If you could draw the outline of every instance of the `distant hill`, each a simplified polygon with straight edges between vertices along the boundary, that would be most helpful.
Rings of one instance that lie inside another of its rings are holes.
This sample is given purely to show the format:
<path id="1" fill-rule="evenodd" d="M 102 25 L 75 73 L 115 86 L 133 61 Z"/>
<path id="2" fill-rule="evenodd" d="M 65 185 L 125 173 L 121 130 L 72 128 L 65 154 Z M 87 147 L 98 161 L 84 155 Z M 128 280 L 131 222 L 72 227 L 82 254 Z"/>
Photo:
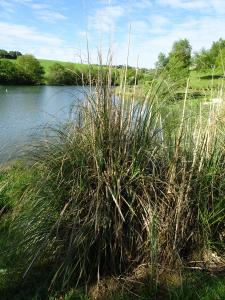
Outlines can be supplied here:
<path id="1" fill-rule="evenodd" d="M 64 67 L 68 67 L 72 65 L 73 65 L 77 68 L 75 69 L 83 70 L 87 69 L 88 65 L 77 63 L 68 62 L 53 60 L 41 59 L 37 59 L 39 60 L 41 64 L 44 68 L 46 75 L 48 75 L 49 69 L 54 63 L 58 63 L 64 66 Z"/>
<path id="2" fill-rule="evenodd" d="M 44 68 L 46 76 L 47 75 L 48 75 L 49 68 L 55 63 L 58 63 L 66 67 L 68 67 L 72 65 L 74 65 L 77 69 L 81 70 L 85 70 L 88 66 L 89 65 L 84 64 L 68 62 L 53 60 L 42 59 L 38 59 L 41 64 Z M 14 59 L 0 58 L 0 60 L 8 60 L 13 63 L 17 63 L 15 62 L 18 60 Z"/>

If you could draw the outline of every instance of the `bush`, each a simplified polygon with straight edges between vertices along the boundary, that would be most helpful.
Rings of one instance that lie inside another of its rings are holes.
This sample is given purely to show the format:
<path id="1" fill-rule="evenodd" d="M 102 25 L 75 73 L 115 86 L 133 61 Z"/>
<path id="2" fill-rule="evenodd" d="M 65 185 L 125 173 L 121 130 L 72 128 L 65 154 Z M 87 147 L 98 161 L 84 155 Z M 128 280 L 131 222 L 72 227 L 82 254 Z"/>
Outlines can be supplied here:
<path id="1" fill-rule="evenodd" d="M 0 83 L 3 84 L 41 84 L 43 81 L 44 70 L 40 64 L 38 60 L 31 55 L 25 55 L 18 57 L 17 62 L 18 63 L 14 63 L 8 60 L 2 59 L 0 59 Z"/>
<path id="2" fill-rule="evenodd" d="M 80 74 L 77 74 L 73 68 L 67 68 L 62 65 L 58 63 L 54 63 L 50 68 L 49 73 L 47 80 L 49 84 L 56 85 L 73 85 L 81 83 Z"/>
<path id="3" fill-rule="evenodd" d="M 43 82 L 44 70 L 39 61 L 32 55 L 24 55 L 18 57 L 17 62 L 18 69 L 24 74 L 24 83 L 29 84 L 40 84 Z"/>
<path id="4" fill-rule="evenodd" d="M 213 115 L 214 111 L 209 113 L 210 120 L 192 119 L 185 119 L 186 94 L 183 111 L 179 117 L 179 127 L 166 126 L 167 121 L 161 114 L 162 101 L 159 82 L 154 83 L 143 102 L 135 103 L 135 94 L 126 102 L 124 92 L 127 86 L 122 86 L 121 101 L 117 100 L 110 85 L 105 84 L 106 77 L 110 79 L 111 69 L 106 73 L 103 67 L 103 75 L 99 74 L 97 83 L 92 94 L 87 95 L 86 104 L 78 110 L 75 120 L 51 132 L 49 138 L 34 148 L 30 155 L 35 171 L 39 175 L 35 182 L 31 182 L 22 197 L 20 207 L 16 210 L 12 231 L 22 238 L 18 248 L 27 261 L 27 273 L 34 266 L 42 261 L 48 262 L 52 267 L 51 285 L 60 283 L 64 289 L 70 282 L 89 282 L 107 274 L 120 274 L 129 270 L 142 263 L 151 264 L 153 275 L 158 266 L 174 267 L 186 261 L 196 252 L 199 256 L 203 255 L 204 250 L 212 246 L 223 249 L 224 199 L 225 186 L 224 139 L 223 126 L 220 126 L 218 115 Z"/>
<path id="5" fill-rule="evenodd" d="M 0 83 L 3 84 L 18 84 L 23 82 L 23 76 L 15 64 L 10 61 L 6 60 L 0 60 Z"/>

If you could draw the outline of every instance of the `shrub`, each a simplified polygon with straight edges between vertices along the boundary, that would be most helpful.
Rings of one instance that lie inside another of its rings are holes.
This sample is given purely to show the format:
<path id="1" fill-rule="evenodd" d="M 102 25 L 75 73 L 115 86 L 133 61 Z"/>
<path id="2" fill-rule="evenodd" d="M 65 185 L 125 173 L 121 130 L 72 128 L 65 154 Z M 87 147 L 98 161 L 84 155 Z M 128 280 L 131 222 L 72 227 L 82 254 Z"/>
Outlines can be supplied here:
<path id="1" fill-rule="evenodd" d="M 58 63 L 54 63 L 50 68 L 49 72 L 48 79 L 47 78 L 49 84 L 58 85 L 74 85 L 78 83 L 77 80 L 77 76 L 74 70 L 70 68 L 67 68 L 62 65 Z"/>
<path id="2" fill-rule="evenodd" d="M 42 83 L 44 74 L 44 70 L 39 61 L 32 55 L 24 55 L 18 57 L 17 62 L 18 69 L 24 74 L 24 81 L 28 84 L 38 84 Z"/>
<path id="3" fill-rule="evenodd" d="M 27 260 L 25 276 L 34 265 L 44 260 L 52 264 L 53 274 L 51 284 L 60 283 L 63 288 L 71 281 L 87 283 L 107 274 L 117 274 L 130 270 L 140 263 L 151 264 L 153 275 L 159 265 L 173 267 L 179 265 L 195 252 L 201 255 L 207 247 L 223 246 L 222 239 L 224 216 L 225 169 L 224 162 L 224 136 L 218 113 L 210 110 L 208 119 L 197 118 L 186 119 L 187 91 L 185 97 L 183 110 L 179 118 L 179 127 L 166 126 L 167 120 L 161 113 L 162 100 L 160 89 L 166 86 L 153 81 L 151 88 L 142 102 L 135 102 L 135 89 L 130 101 L 125 101 L 126 79 L 122 88 L 119 102 L 111 87 L 111 69 L 102 68 L 103 74 L 99 71 L 95 87 L 87 97 L 85 104 L 78 111 L 73 121 L 51 131 L 49 138 L 33 148 L 30 158 L 34 162 L 33 167 L 39 175 L 35 183 L 31 183 L 24 194 L 12 225 L 12 232 L 17 232 L 22 239 L 17 248 Z"/>

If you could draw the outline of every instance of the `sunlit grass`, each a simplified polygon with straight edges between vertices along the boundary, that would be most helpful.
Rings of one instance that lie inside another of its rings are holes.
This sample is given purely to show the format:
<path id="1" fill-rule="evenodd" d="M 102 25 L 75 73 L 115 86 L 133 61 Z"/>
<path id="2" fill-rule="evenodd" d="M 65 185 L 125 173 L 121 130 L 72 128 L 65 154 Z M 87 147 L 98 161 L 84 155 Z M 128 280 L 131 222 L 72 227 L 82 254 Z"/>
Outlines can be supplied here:
<path id="1" fill-rule="evenodd" d="M 66 290 L 69 286 L 84 285 L 99 281 L 106 276 L 117 276 L 128 273 L 141 264 L 147 265 L 153 279 L 157 280 L 161 270 L 169 268 L 181 269 L 194 259 L 201 261 L 207 251 L 215 251 L 221 256 L 224 249 L 224 237 L 225 149 L 223 105 L 218 109 L 214 106 L 203 107 L 200 102 L 194 104 L 189 96 L 189 80 L 178 105 L 174 100 L 176 83 L 171 88 L 166 78 L 154 79 L 141 98 L 137 98 L 140 92 L 135 83 L 127 97 L 126 66 L 123 71 L 120 88 L 115 91 L 111 84 L 112 68 L 110 63 L 108 69 L 99 65 L 97 81 L 94 86 L 90 75 L 90 91 L 85 93 L 86 101 L 74 110 L 73 118 L 63 125 L 49 129 L 48 135 L 41 141 L 33 145 L 27 157 L 31 174 L 36 174 L 27 178 L 18 176 L 19 183 L 13 188 L 20 196 L 13 208 L 10 233 L 13 237 L 9 242 L 9 256 L 15 255 L 18 259 L 12 268 L 19 277 L 29 278 L 40 267 L 46 266 L 49 271 L 45 284 L 54 289 Z M 6 188 L 3 183 L 14 181 L 13 173 L 8 177 L 3 174 L 2 191 Z M 12 198 L 12 193 L 8 190 L 2 196 Z"/>

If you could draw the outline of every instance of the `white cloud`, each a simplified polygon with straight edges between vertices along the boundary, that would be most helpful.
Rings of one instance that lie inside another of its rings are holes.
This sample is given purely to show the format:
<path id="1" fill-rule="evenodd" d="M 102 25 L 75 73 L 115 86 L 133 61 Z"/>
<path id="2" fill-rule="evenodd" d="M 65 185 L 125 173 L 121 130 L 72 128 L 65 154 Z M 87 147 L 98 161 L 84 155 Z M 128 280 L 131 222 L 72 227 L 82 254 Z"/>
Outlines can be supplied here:
<path id="1" fill-rule="evenodd" d="M 225 5 L 225 1 L 223 0 L 158 0 L 158 4 L 163 5 L 170 6 L 171 8 L 178 9 L 186 9 L 190 10 L 201 9 L 205 9 L 207 10 L 202 12 L 210 12 L 213 10 L 220 14 L 224 13 Z"/>
<path id="2" fill-rule="evenodd" d="M 214 9 L 216 12 L 217 13 L 222 14 L 220 13 L 224 13 L 225 9 L 225 1 L 223 0 L 211 0 L 211 5 Z"/>
<path id="3" fill-rule="evenodd" d="M 59 21 L 65 20 L 68 18 L 60 12 L 56 11 L 50 4 L 44 3 L 39 3 L 35 2 L 32 0 L 0 0 L 0 7 L 6 12 L 10 13 L 14 13 L 16 10 L 16 6 L 19 5 L 23 5 L 28 7 L 32 10 L 36 17 L 37 17 L 42 20 L 52 23 Z"/>
<path id="4" fill-rule="evenodd" d="M 124 64 L 126 59 L 129 30 L 129 25 L 131 25 L 131 38 L 130 55 L 129 64 L 136 65 L 138 55 L 140 66 L 153 67 L 159 53 L 162 52 L 168 53 L 172 46 L 173 42 L 181 38 L 188 38 L 195 52 L 203 46 L 207 48 L 210 47 L 211 43 L 221 37 L 225 37 L 225 18 L 222 18 L 222 14 L 225 14 L 225 0 L 141 0 L 137 1 L 133 0 L 96 0 L 92 6 L 87 7 L 86 16 L 87 20 L 77 20 L 76 24 L 74 20 L 67 20 L 74 23 L 69 36 L 65 36 L 66 42 L 52 34 L 47 34 L 48 30 L 57 29 L 57 26 L 45 26 L 44 33 L 36 28 L 27 26 L 0 22 L 0 42 L 5 48 L 22 50 L 24 52 L 30 52 L 39 57 L 74 61 L 81 53 L 85 55 L 86 38 L 88 39 L 91 56 L 95 63 L 97 59 L 97 48 L 100 44 L 103 52 L 103 56 L 107 58 L 107 53 L 108 47 L 112 47 L 115 54 L 115 63 Z M 57 6 L 53 6 L 50 1 L 24 0 L 0 0 L 0 7 L 4 5 L 4 9 L 12 12 L 15 7 L 10 4 L 14 3 L 26 5 L 32 12 L 31 16 L 47 22 L 58 22 L 66 20 L 66 16 L 62 14 L 62 9 L 57 12 Z M 74 46 L 82 48 L 77 50 L 71 47 L 74 30 L 76 30 L 76 41 L 74 38 Z M 87 28 L 80 26 L 83 21 L 87 21 L 88 25 Z"/>
<path id="5" fill-rule="evenodd" d="M 93 15 L 89 16 L 88 25 L 89 29 L 94 29 L 102 33 L 106 33 L 115 31 L 116 29 L 118 19 L 125 13 L 124 8 L 121 6 L 117 5 L 115 6 L 110 6 L 102 8 L 97 9 Z"/>
<path id="6" fill-rule="evenodd" d="M 40 10 L 49 9 L 50 6 L 48 4 L 38 3 L 31 3 L 31 5 L 30 5 L 33 9 Z"/>
<path id="7" fill-rule="evenodd" d="M 52 54 L 52 58 L 54 58 L 57 51 L 56 49 L 61 49 L 63 45 L 63 41 L 57 37 L 40 32 L 34 28 L 16 24 L 12 24 L 3 22 L 0 22 L 0 33 L 1 31 L 0 40 L 0 45 L 4 45 L 4 49 L 9 50 L 17 50 L 23 53 L 31 53 L 40 58 L 40 54 L 45 50 Z"/>
<path id="8" fill-rule="evenodd" d="M 23 53 L 31 53 L 39 58 L 52 59 L 60 60 L 65 61 L 79 61 L 79 57 L 81 50 L 73 48 L 72 46 L 68 45 L 61 39 L 55 36 L 46 34 L 37 30 L 36 28 L 30 27 L 24 25 L 12 24 L 4 22 L 0 22 L 0 33 L 1 31 L 0 40 L 0 44 L 4 45 L 4 49 L 8 50 L 12 50 L 14 49 L 22 52 Z"/>
<path id="9" fill-rule="evenodd" d="M 145 35 L 143 40 L 135 38 L 132 44 L 132 48 L 130 52 L 140 57 L 139 61 L 141 66 L 153 67 L 159 53 L 160 52 L 168 53 L 171 49 L 172 45 L 176 40 L 186 38 L 189 40 L 193 48 L 193 51 L 199 51 L 203 47 L 209 48 L 211 46 L 212 42 L 217 40 L 221 37 L 225 36 L 225 18 L 204 17 L 196 20 L 192 18 L 187 21 L 177 24 L 173 24 L 173 27 L 169 30 L 165 30 L 164 34 L 154 35 L 156 36 L 149 35 Z M 134 66 L 136 63 L 136 59 L 131 58 L 131 62 Z"/>
<path id="10" fill-rule="evenodd" d="M 67 19 L 67 17 L 60 13 L 49 10 L 42 10 L 37 13 L 37 14 L 39 18 L 45 21 L 52 23 L 59 21 L 62 21 Z"/>
<path id="11" fill-rule="evenodd" d="M 211 0 L 210 1 L 200 0 L 159 0 L 158 4 L 170 6 L 174 8 L 191 9 L 197 9 L 209 7 L 209 3 Z"/>
<path id="12" fill-rule="evenodd" d="M 17 43 L 22 44 L 24 41 L 37 42 L 37 43 L 42 42 L 48 44 L 50 44 L 56 46 L 61 44 L 62 40 L 56 37 L 46 34 L 41 33 L 43 32 L 39 32 L 34 28 L 23 25 L 13 24 L 4 22 L 0 22 L 0 31 L 1 33 L 0 38 L 0 42 L 4 45 L 4 41 L 11 40 L 16 44 Z"/>

